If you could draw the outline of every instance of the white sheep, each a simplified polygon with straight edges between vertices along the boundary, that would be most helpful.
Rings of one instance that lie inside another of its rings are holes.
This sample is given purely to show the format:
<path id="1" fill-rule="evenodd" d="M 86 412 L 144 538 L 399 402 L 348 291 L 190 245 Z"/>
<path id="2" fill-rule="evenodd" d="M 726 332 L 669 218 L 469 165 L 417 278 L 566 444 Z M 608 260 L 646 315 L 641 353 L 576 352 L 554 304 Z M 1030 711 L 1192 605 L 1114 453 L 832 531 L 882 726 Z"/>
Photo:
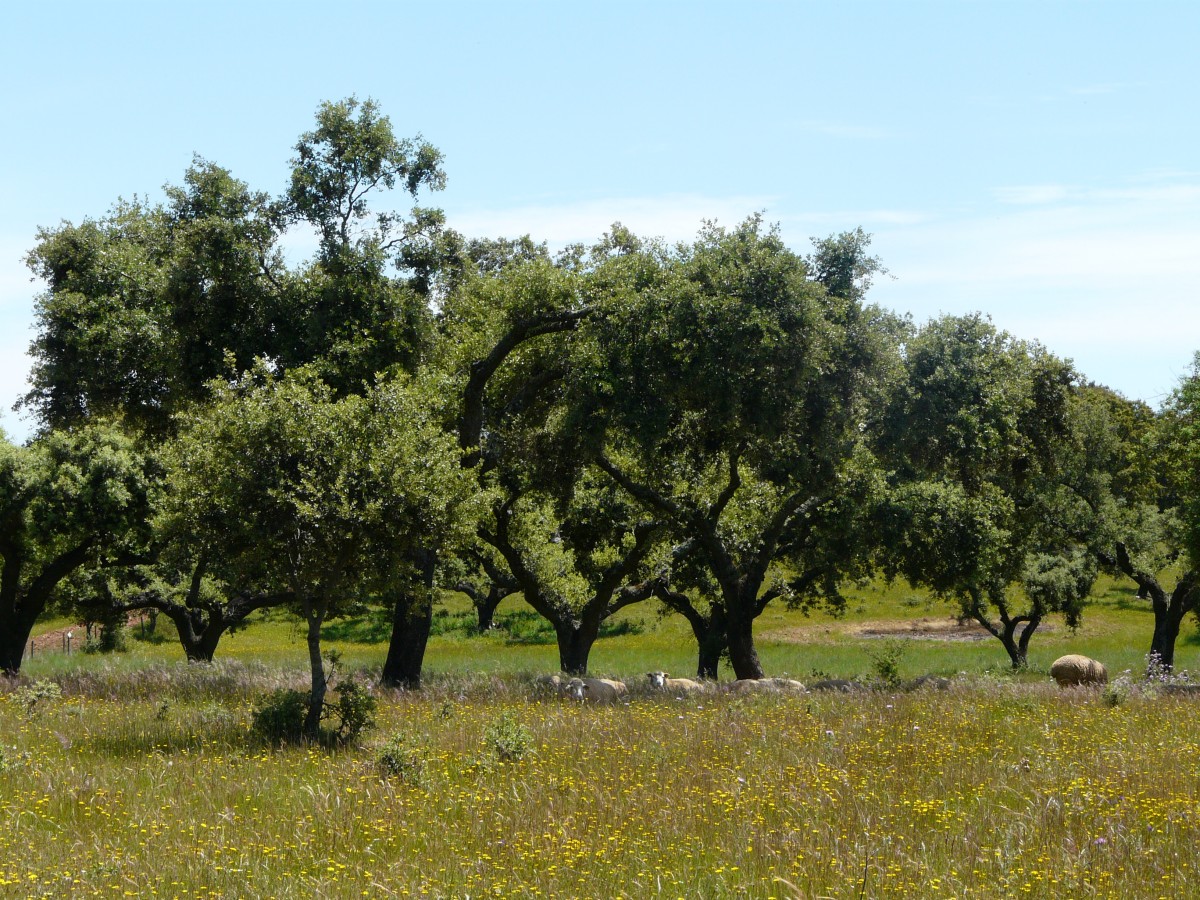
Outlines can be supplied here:
<path id="1" fill-rule="evenodd" d="M 628 691 L 624 683 L 616 680 L 585 677 L 577 677 L 570 680 L 566 685 L 565 694 L 572 699 L 582 702 L 601 703 L 610 703 L 615 702 Z"/>
<path id="2" fill-rule="evenodd" d="M 1059 658 L 1051 665 L 1050 674 L 1060 687 L 1067 687 L 1107 683 L 1108 678 L 1106 667 L 1100 662 L 1078 654 L 1071 654 Z"/>
<path id="3" fill-rule="evenodd" d="M 773 678 L 753 679 L 739 679 L 730 684 L 728 690 L 734 693 L 765 692 L 796 692 L 803 693 L 806 689 L 802 682 L 792 679 L 777 677 Z"/>
<path id="4" fill-rule="evenodd" d="M 694 693 L 706 690 L 706 686 L 700 682 L 685 678 L 670 678 L 667 673 L 660 671 L 646 673 L 652 689 L 676 693 Z"/>
<path id="5" fill-rule="evenodd" d="M 534 687 L 539 693 L 563 696 L 566 692 L 569 680 L 557 674 L 552 675 L 542 675 L 537 677 L 534 682 Z"/>

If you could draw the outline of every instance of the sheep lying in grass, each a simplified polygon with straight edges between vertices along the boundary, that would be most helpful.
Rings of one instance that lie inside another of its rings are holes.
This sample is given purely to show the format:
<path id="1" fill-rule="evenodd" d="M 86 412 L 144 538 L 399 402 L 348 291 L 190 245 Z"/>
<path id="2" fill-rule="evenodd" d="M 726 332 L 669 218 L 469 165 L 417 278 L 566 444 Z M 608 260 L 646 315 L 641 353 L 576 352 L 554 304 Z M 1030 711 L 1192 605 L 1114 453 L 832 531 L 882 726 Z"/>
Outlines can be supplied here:
<path id="1" fill-rule="evenodd" d="M 864 689 L 864 686 L 854 681 L 843 679 L 824 679 L 808 686 L 809 691 L 814 692 L 827 692 L 850 693 L 859 691 Z"/>
<path id="2" fill-rule="evenodd" d="M 775 677 L 777 678 L 749 679 L 740 679 L 733 682 L 729 685 L 728 690 L 734 693 L 768 692 L 805 692 L 805 686 L 802 682 L 792 679 Z"/>
<path id="3" fill-rule="evenodd" d="M 707 687 L 702 683 L 688 678 L 670 678 L 666 672 L 659 671 L 646 674 L 652 689 L 675 693 L 692 693 L 705 691 Z"/>
<path id="4" fill-rule="evenodd" d="M 534 688 L 540 694 L 563 696 L 566 692 L 569 679 L 557 674 L 551 675 L 542 675 L 537 677 L 534 682 Z"/>
<path id="5" fill-rule="evenodd" d="M 566 684 L 565 695 L 570 698 L 579 702 L 606 703 L 616 702 L 619 698 L 628 692 L 625 683 L 616 680 L 584 677 L 582 678 L 573 678 Z"/>
<path id="6" fill-rule="evenodd" d="M 1100 684 L 1106 683 L 1108 679 L 1106 667 L 1101 663 L 1082 655 L 1072 654 L 1058 658 L 1051 666 L 1050 673 L 1060 687 L 1067 687 Z"/>

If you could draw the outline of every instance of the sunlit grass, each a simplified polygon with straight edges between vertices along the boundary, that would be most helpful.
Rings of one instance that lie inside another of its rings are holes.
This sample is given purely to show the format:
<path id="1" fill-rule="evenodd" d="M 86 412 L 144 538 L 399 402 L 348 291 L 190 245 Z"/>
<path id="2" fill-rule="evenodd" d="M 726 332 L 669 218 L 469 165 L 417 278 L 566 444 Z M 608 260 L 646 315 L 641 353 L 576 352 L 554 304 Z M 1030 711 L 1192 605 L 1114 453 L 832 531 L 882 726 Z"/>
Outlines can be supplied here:
<path id="1" fill-rule="evenodd" d="M 1135 696 L 1113 707 L 1100 694 L 975 678 L 944 691 L 903 694 L 666 698 L 637 693 L 626 706 L 592 708 L 535 700 L 527 680 L 478 676 L 434 677 L 424 692 L 382 696 L 379 728 L 365 746 L 339 752 L 261 747 L 249 734 L 249 697 L 279 674 L 229 663 L 192 676 L 191 691 L 132 700 L 144 691 L 99 681 L 68 684 L 66 696 L 25 716 L 15 702 L 0 702 L 4 769 L 0 802 L 0 896 L 355 897 L 1112 897 L 1185 896 L 1200 867 L 1196 711 L 1181 698 Z M 532 732 L 534 753 L 517 762 L 500 762 L 485 743 L 486 728 L 506 714 Z M 425 763 L 419 784 L 388 775 L 375 761 L 378 746 L 397 733 Z"/>

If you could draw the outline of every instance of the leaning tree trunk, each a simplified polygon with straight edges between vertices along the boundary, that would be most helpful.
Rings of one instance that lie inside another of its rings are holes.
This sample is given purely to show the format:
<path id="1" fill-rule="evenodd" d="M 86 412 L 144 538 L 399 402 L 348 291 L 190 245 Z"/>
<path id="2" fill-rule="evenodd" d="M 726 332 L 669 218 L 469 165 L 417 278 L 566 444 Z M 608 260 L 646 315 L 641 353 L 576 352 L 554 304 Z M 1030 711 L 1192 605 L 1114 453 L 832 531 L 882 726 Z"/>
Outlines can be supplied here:
<path id="1" fill-rule="evenodd" d="M 430 550 L 418 551 L 422 583 L 421 590 L 401 592 L 397 597 L 393 615 L 393 626 L 388 653 L 381 675 L 381 684 L 388 687 L 401 687 L 415 691 L 421 687 L 423 661 L 432 627 L 433 611 L 432 592 L 436 563 L 436 554 Z"/>
<path id="2" fill-rule="evenodd" d="M 29 641 L 33 626 L 36 621 L 36 616 L 24 615 L 19 609 L 0 612 L 0 672 L 9 675 L 15 675 L 19 673 L 23 660 L 25 649 Z"/>
<path id="3" fill-rule="evenodd" d="M 672 590 L 661 580 L 654 588 L 654 592 L 666 607 L 684 616 L 692 629 L 698 648 L 697 676 L 704 680 L 717 680 L 720 660 L 728 645 L 726 621 L 723 606 L 713 603 L 707 615 L 700 612 L 686 594 Z"/>
<path id="4" fill-rule="evenodd" d="M 320 735 L 319 729 L 328 685 L 324 668 L 321 650 L 321 629 L 328 606 L 324 601 L 305 601 L 305 613 L 308 625 L 307 640 L 311 677 L 311 688 L 308 711 L 303 724 L 303 736 L 310 740 L 317 740 Z"/>
<path id="5" fill-rule="evenodd" d="M 721 655 L 725 652 L 728 646 L 728 638 L 723 613 L 720 607 L 715 607 L 711 616 L 704 620 L 698 629 L 696 621 L 692 623 L 693 631 L 697 641 L 698 651 L 697 676 L 703 680 L 718 680 Z"/>

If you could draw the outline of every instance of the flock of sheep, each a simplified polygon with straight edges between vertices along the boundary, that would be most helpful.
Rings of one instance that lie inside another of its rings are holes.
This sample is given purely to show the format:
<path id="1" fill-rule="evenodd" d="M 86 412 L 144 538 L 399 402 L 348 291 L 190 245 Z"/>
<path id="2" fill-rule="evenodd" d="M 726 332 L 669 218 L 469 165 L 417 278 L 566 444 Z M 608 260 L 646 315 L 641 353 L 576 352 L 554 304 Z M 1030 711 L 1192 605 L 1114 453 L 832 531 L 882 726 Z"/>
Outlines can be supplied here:
<path id="1" fill-rule="evenodd" d="M 802 682 L 787 678 L 742 679 L 723 685 L 684 678 L 673 678 L 661 671 L 647 673 L 650 689 L 679 696 L 722 689 L 732 693 L 831 691 L 848 692 L 860 687 L 856 682 L 839 679 L 826 679 L 807 687 Z M 540 692 L 579 702 L 614 703 L 629 692 L 627 685 L 619 680 L 581 676 L 573 677 L 555 674 L 539 676 L 535 683 Z M 1051 666 L 1051 675 L 1061 687 L 1083 686 L 1106 683 L 1108 669 L 1101 663 L 1084 656 L 1071 654 L 1058 659 Z M 914 680 L 909 686 L 913 688 L 930 687 L 945 689 L 949 684 L 949 679 L 926 675 Z"/>

